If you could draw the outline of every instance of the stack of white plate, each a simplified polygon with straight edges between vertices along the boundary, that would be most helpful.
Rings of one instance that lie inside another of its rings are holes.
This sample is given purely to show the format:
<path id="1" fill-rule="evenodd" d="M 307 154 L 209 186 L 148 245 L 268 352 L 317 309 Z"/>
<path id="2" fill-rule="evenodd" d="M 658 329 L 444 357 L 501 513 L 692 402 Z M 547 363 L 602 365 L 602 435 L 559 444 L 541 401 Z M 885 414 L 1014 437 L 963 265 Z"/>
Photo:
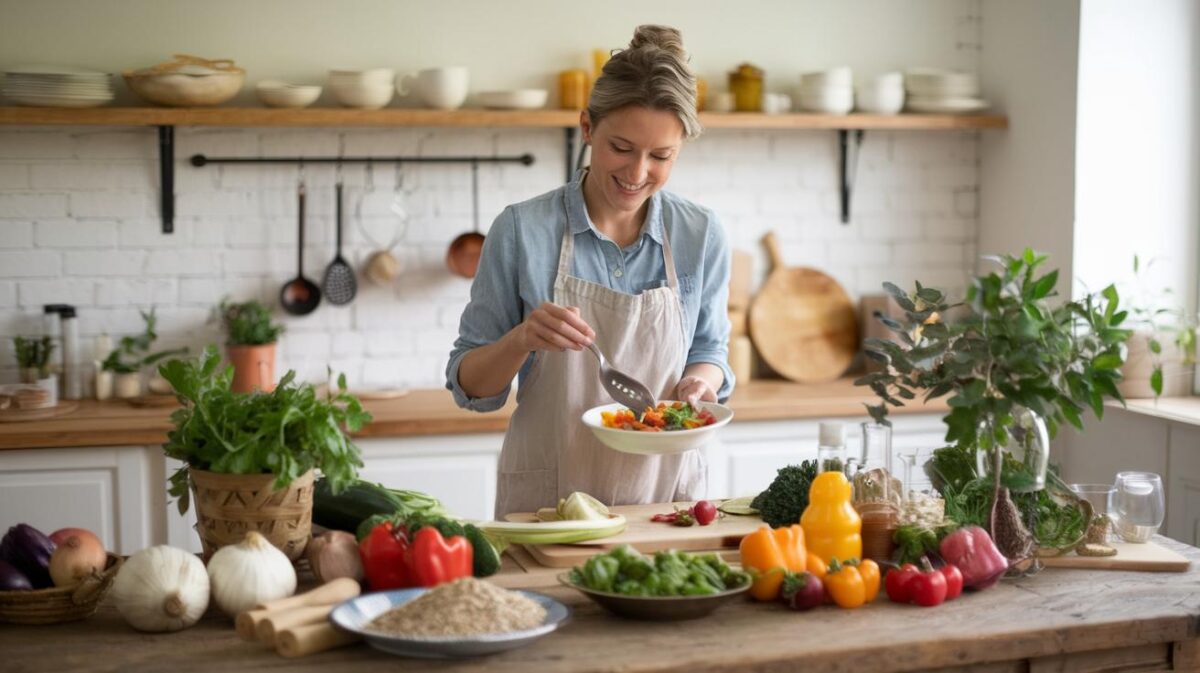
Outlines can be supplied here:
<path id="1" fill-rule="evenodd" d="M 365 70 L 330 70 L 329 75 L 329 87 L 340 104 L 349 107 L 367 109 L 378 109 L 386 106 L 391 100 L 395 92 L 395 70 L 388 68 L 374 68 Z"/>
<path id="2" fill-rule="evenodd" d="M 879 114 L 897 114 L 902 110 L 905 98 L 902 73 L 892 72 L 877 76 L 867 83 L 860 84 L 857 91 L 857 107 L 864 112 Z"/>
<path id="3" fill-rule="evenodd" d="M 114 96 L 111 74 L 64 66 L 42 65 L 28 65 L 9 68 L 5 70 L 3 93 L 6 98 L 21 105 L 78 108 L 99 106 L 111 101 Z"/>
<path id="4" fill-rule="evenodd" d="M 962 72 L 927 68 L 919 68 L 906 71 L 904 79 L 907 96 L 907 108 L 913 111 L 931 113 L 964 113 L 975 112 L 988 108 L 988 103 L 978 97 L 980 92 L 979 80 L 975 74 Z"/>
<path id="5" fill-rule="evenodd" d="M 854 106 L 853 72 L 849 67 L 838 67 L 823 71 L 802 74 L 799 92 L 799 104 L 802 109 L 815 112 L 830 114 L 847 114 Z"/>

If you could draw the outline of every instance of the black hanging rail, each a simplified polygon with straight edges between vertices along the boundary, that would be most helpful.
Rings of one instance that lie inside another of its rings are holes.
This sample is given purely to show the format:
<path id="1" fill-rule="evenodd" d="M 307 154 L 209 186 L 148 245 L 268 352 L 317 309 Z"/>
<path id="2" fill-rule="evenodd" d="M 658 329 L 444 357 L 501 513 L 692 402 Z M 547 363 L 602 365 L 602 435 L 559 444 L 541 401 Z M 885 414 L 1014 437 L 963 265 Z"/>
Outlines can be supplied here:
<path id="1" fill-rule="evenodd" d="M 527 166 L 532 165 L 536 159 L 529 153 L 517 156 L 424 156 L 364 157 L 355 156 L 341 157 L 211 157 L 201 154 L 192 155 L 189 162 L 196 167 L 202 167 L 211 164 L 336 164 L 359 163 L 376 164 L 393 163 L 402 164 L 407 163 L 456 164 L 517 163 Z"/>

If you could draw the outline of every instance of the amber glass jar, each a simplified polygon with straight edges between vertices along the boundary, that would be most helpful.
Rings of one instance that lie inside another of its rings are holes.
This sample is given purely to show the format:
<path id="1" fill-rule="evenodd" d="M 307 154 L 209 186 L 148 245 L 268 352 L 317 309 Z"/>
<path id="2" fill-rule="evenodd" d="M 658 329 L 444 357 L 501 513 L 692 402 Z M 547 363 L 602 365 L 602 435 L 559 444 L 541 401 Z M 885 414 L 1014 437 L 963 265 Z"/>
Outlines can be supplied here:
<path id="1" fill-rule="evenodd" d="M 729 88 L 735 98 L 735 110 L 739 112 L 761 112 L 764 74 L 762 70 L 750 64 L 746 63 L 740 65 L 736 71 L 729 73 Z"/>
<path id="2" fill-rule="evenodd" d="M 590 84 L 590 77 L 585 69 L 573 69 L 560 72 L 559 77 L 560 109 L 581 110 L 587 107 Z"/>

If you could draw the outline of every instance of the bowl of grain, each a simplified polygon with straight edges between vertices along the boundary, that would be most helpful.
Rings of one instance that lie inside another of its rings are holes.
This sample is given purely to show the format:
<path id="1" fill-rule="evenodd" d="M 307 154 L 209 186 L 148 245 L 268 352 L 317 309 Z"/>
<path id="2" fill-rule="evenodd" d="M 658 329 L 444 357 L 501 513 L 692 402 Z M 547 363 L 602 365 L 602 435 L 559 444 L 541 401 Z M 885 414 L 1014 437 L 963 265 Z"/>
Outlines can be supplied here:
<path id="1" fill-rule="evenodd" d="M 503 589 L 488 582 L 467 577 L 429 589 L 403 589 L 366 594 L 342 603 L 333 610 L 329 618 L 339 628 L 362 636 L 372 647 L 396 655 L 426 658 L 456 658 L 480 656 L 517 648 L 529 644 L 561 627 L 569 618 L 569 609 L 557 600 L 535 592 Z"/>

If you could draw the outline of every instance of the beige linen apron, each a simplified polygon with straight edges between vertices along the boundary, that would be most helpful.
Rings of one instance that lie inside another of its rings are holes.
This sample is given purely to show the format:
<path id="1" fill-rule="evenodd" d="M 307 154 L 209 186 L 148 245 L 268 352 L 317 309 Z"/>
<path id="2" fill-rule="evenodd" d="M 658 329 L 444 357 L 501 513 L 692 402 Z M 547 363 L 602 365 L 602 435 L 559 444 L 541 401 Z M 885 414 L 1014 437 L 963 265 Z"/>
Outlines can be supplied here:
<path id="1" fill-rule="evenodd" d="M 610 505 L 638 504 L 696 499 L 704 494 L 707 464 L 699 449 L 676 455 L 645 456 L 622 453 L 601 444 L 581 420 L 584 410 L 613 401 L 600 384 L 597 361 L 588 351 L 559 352 L 539 351 L 517 394 L 518 406 L 509 424 L 500 458 L 496 518 L 515 512 L 531 512 L 556 505 L 558 499 L 574 491 L 583 491 Z M 617 368 L 641 379 L 660 400 L 669 397 L 682 374 L 686 360 L 685 331 L 676 271 L 666 230 L 663 236 L 663 255 L 669 284 L 633 296 L 571 275 L 574 236 L 565 222 L 553 298 L 557 305 L 579 307 L 581 316 L 596 332 L 596 344 Z"/>

